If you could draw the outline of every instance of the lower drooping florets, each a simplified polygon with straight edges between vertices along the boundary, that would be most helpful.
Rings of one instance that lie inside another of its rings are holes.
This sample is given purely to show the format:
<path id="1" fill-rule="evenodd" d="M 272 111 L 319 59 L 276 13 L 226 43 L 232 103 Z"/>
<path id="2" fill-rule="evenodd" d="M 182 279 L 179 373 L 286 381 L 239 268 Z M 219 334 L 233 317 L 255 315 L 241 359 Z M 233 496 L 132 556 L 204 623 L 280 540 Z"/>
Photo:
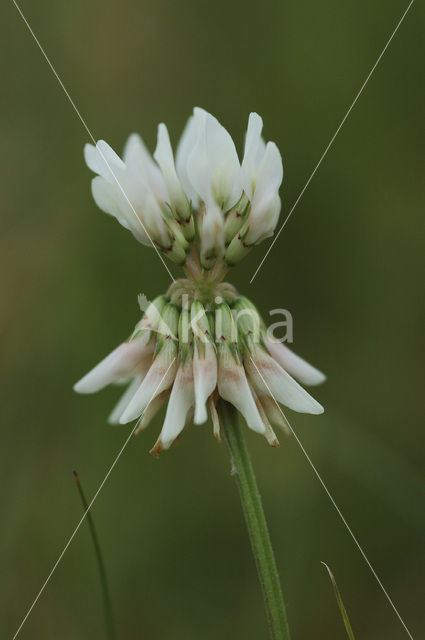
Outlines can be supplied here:
<path id="1" fill-rule="evenodd" d="M 175 283 L 167 294 L 158 297 L 149 306 L 129 339 L 116 349 L 75 385 L 75 390 L 81 393 L 95 392 L 112 383 L 125 382 L 129 386 L 108 419 L 112 423 L 126 423 L 138 419 L 137 433 L 146 427 L 163 404 L 168 403 L 161 433 L 151 452 L 157 454 L 166 449 L 177 439 L 188 423 L 202 424 L 207 421 L 209 409 L 216 438 L 220 440 L 220 417 L 217 408 L 220 397 L 234 405 L 243 416 L 249 428 L 263 435 L 272 446 L 279 446 L 273 427 L 277 426 L 287 431 L 285 420 L 277 402 L 299 412 L 315 414 L 322 413 L 323 407 L 307 393 L 294 378 L 307 385 L 316 385 L 324 380 L 324 375 L 270 336 L 255 306 L 246 298 L 238 295 L 232 286 L 221 282 L 221 291 L 230 290 L 228 297 L 217 295 L 208 302 L 203 302 Z"/>

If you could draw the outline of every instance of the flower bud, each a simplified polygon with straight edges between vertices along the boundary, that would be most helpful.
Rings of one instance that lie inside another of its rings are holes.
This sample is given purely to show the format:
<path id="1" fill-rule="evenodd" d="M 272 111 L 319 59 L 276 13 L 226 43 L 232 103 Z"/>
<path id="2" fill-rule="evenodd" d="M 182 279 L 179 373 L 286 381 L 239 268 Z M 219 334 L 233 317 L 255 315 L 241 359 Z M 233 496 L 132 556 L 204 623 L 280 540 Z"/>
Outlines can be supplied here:
<path id="1" fill-rule="evenodd" d="M 225 244 L 228 246 L 232 240 L 237 234 L 245 223 L 246 217 L 249 210 L 249 201 L 245 194 L 244 194 L 240 200 L 230 211 L 227 215 L 225 220 L 224 227 Z"/>
<path id="2" fill-rule="evenodd" d="M 173 217 L 170 212 L 164 209 L 163 212 L 163 217 L 168 230 L 168 244 L 160 246 L 160 250 L 164 253 L 174 262 L 178 265 L 184 265 L 186 261 L 186 256 L 189 246 L 189 244 L 184 236 L 180 225 Z"/>

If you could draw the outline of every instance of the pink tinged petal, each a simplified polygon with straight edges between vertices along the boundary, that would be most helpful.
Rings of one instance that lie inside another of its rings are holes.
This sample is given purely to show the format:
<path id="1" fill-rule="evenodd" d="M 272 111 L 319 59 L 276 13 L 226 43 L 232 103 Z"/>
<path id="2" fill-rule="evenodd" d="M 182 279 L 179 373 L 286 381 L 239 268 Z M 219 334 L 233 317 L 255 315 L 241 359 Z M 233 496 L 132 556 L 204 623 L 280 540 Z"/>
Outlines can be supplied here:
<path id="1" fill-rule="evenodd" d="M 254 389 L 251 386 L 251 391 L 260 415 L 264 425 L 265 425 L 265 431 L 264 435 L 269 445 L 276 448 L 280 446 L 280 444 L 274 431 L 268 419 L 268 417 L 260 400 Z"/>
<path id="2" fill-rule="evenodd" d="M 158 440 L 152 451 L 154 454 L 169 448 L 174 441 L 184 429 L 189 411 L 193 407 L 195 398 L 194 393 L 193 365 L 189 358 L 184 365 L 179 367 L 177 373 L 168 404 L 164 423 Z"/>
<path id="3" fill-rule="evenodd" d="M 282 429 L 287 436 L 293 435 L 285 419 L 282 411 L 280 407 L 277 403 L 272 397 L 263 395 L 264 396 L 259 396 L 259 400 L 267 417 L 267 418 L 271 425 L 276 426 Z"/>
<path id="4" fill-rule="evenodd" d="M 123 343 L 112 352 L 80 380 L 74 386 L 74 390 L 79 393 L 92 393 L 96 392 L 115 381 L 121 378 L 132 377 L 132 375 L 137 368 L 143 369 L 148 367 L 152 357 L 153 349 L 152 345 L 147 345 L 144 336 L 129 342 Z"/>
<path id="5" fill-rule="evenodd" d="M 321 414 L 324 410 L 322 406 L 311 396 L 270 356 L 263 349 L 257 345 L 251 353 L 247 352 L 245 356 L 245 368 L 248 374 L 250 380 L 256 391 L 261 395 L 270 395 L 283 404 L 297 412 L 313 414 Z"/>
<path id="6" fill-rule="evenodd" d="M 197 136 L 197 127 L 193 116 L 190 116 L 178 144 L 176 152 L 176 167 L 177 173 L 187 197 L 191 201 L 194 208 L 197 208 L 199 203 L 199 197 L 189 179 L 187 165 L 188 158 L 196 142 Z"/>
<path id="7" fill-rule="evenodd" d="M 128 405 L 143 380 L 143 376 L 136 376 L 132 381 L 116 405 L 111 413 L 108 418 L 108 422 L 111 424 L 120 424 L 120 418 L 122 414 Z"/>
<path id="8" fill-rule="evenodd" d="M 139 417 L 153 399 L 171 386 L 176 374 L 176 349 L 175 345 L 169 342 L 158 355 L 153 362 L 146 376 L 130 402 L 127 408 L 122 415 L 120 421 L 123 425 Z"/>
<path id="9" fill-rule="evenodd" d="M 220 434 L 221 430 L 221 426 L 216 404 L 217 399 L 212 396 L 208 399 L 208 405 L 213 425 L 213 432 L 214 436 L 218 442 L 221 442 L 221 436 Z"/>
<path id="10" fill-rule="evenodd" d="M 313 386 L 321 384 L 326 380 L 326 376 L 319 370 L 294 353 L 287 347 L 283 344 L 268 337 L 266 339 L 266 345 L 272 356 L 278 363 L 283 368 L 291 375 L 303 384 Z"/>
<path id="11" fill-rule="evenodd" d="M 263 434 L 265 433 L 265 427 L 262 421 L 248 384 L 243 366 L 235 361 L 226 346 L 221 346 L 219 350 L 218 381 L 218 390 L 221 397 L 235 406 L 246 420 L 248 427 L 257 432 Z"/>
<path id="12" fill-rule="evenodd" d="M 194 420 L 195 424 L 203 424 L 208 418 L 206 405 L 208 398 L 213 392 L 217 383 L 217 361 L 215 349 L 212 344 L 208 343 L 203 345 L 205 352 L 201 357 L 199 347 L 196 341 L 195 342 L 193 361 L 194 386 L 195 398 L 195 415 Z"/>
<path id="13" fill-rule="evenodd" d="M 249 117 L 245 141 L 244 154 L 242 165 L 243 187 L 249 199 L 252 199 L 252 194 L 255 187 L 257 177 L 260 164 L 264 155 L 266 147 L 265 143 L 261 135 L 263 124 L 262 118 L 253 111 Z"/>
<path id="14" fill-rule="evenodd" d="M 170 391 L 171 390 L 167 389 L 160 394 L 151 401 L 148 405 L 141 418 L 135 431 L 136 436 L 137 435 L 148 426 L 159 410 L 170 396 Z"/>

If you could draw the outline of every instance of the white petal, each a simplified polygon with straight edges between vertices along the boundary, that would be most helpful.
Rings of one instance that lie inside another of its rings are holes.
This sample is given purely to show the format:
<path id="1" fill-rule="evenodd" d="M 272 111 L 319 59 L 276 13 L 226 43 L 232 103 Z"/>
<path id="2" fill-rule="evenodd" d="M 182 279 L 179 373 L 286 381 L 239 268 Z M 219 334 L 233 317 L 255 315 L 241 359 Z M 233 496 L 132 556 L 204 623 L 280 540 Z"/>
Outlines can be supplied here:
<path id="1" fill-rule="evenodd" d="M 205 255 L 206 253 L 214 251 L 216 256 L 224 254 L 225 245 L 224 242 L 224 219 L 223 215 L 215 203 L 213 203 L 207 207 L 202 220 L 201 241 L 201 252 Z"/>
<path id="2" fill-rule="evenodd" d="M 270 236 L 275 228 L 280 210 L 280 200 L 278 196 L 278 192 L 283 178 L 283 169 L 281 155 L 275 143 L 269 142 L 266 147 L 265 153 L 259 169 L 258 176 L 251 205 L 251 210 L 249 216 L 249 233 L 245 240 L 249 245 L 257 242 L 262 238 Z"/>
<path id="3" fill-rule="evenodd" d="M 138 134 L 134 133 L 129 136 L 124 149 L 123 157 L 129 171 L 135 178 L 145 182 L 152 192 L 157 200 L 165 202 L 167 199 L 167 189 L 161 172 L 153 160 L 142 139 Z"/>
<path id="4" fill-rule="evenodd" d="M 193 115 L 188 120 L 177 147 L 176 154 L 176 166 L 177 172 L 184 190 L 188 198 L 192 203 L 193 207 L 197 209 L 199 202 L 199 196 L 191 183 L 188 176 L 187 165 L 188 158 L 196 142 L 197 134 L 196 124 Z"/>
<path id="5" fill-rule="evenodd" d="M 168 191 L 169 197 L 169 201 L 173 208 L 179 213 L 189 215 L 190 211 L 187 199 L 185 195 L 176 172 L 174 161 L 173 153 L 167 128 L 165 124 L 161 123 L 158 128 L 157 146 L 154 153 L 154 157 L 161 169 Z"/>
<path id="6" fill-rule="evenodd" d="M 166 201 L 168 194 L 161 172 L 147 151 L 140 137 L 134 134 L 128 140 L 124 153 L 125 164 L 105 141 L 99 140 L 95 148 L 93 145 L 85 145 L 84 153 L 87 164 L 94 171 L 100 175 L 102 179 L 95 178 L 92 182 L 92 191 L 96 202 L 101 209 L 116 217 L 123 226 L 132 231 L 137 240 L 144 244 L 149 245 L 156 242 L 165 247 L 169 246 L 169 235 L 161 211 L 161 203 Z"/>
<path id="7" fill-rule="evenodd" d="M 260 164 L 264 155 L 266 146 L 264 141 L 261 135 L 263 124 L 262 118 L 256 112 L 250 113 L 245 141 L 244 156 L 242 164 L 243 176 L 243 183 L 244 189 L 249 198 L 252 199 L 252 194 L 256 181 Z"/>
<path id="8" fill-rule="evenodd" d="M 145 378 L 133 397 L 127 408 L 122 415 L 120 421 L 123 425 L 139 417 L 154 398 L 171 386 L 176 374 L 176 361 L 174 349 L 167 349 L 167 345 L 154 360 Z"/>
<path id="9" fill-rule="evenodd" d="M 137 435 L 148 426 L 159 410 L 170 396 L 170 391 L 171 390 L 167 389 L 153 399 L 147 406 L 142 416 L 135 431 L 136 436 Z"/>
<path id="10" fill-rule="evenodd" d="M 283 344 L 268 337 L 266 339 L 266 345 L 272 356 L 279 364 L 284 369 L 303 384 L 312 386 L 320 384 L 326 380 L 326 376 L 319 370 L 294 353 L 287 347 Z"/>
<path id="11" fill-rule="evenodd" d="M 133 372 L 138 368 L 142 371 L 148 367 L 152 358 L 153 346 L 147 345 L 144 337 L 133 341 L 123 343 L 112 352 L 80 380 L 74 386 L 74 390 L 80 393 L 91 393 L 96 392 L 120 378 L 132 377 Z"/>
<path id="12" fill-rule="evenodd" d="M 265 203 L 270 202 L 278 191 L 282 182 L 283 176 L 283 168 L 281 155 L 276 145 L 272 142 L 267 142 L 266 149 L 262 161 L 260 165 L 252 205 L 256 207 L 262 207 Z"/>
<path id="13" fill-rule="evenodd" d="M 250 380 L 257 392 L 261 395 L 270 395 L 283 404 L 295 411 L 312 414 L 321 414 L 324 410 L 322 406 L 311 396 L 270 356 L 263 349 L 257 345 L 251 354 L 247 352 L 245 358 L 245 368 L 248 374 Z"/>
<path id="14" fill-rule="evenodd" d="M 90 144 L 86 144 L 84 148 L 84 155 L 86 163 L 91 170 L 105 178 L 109 182 L 113 184 L 117 183 L 115 179 L 121 172 L 125 170 L 125 164 L 113 150 L 104 140 L 101 140 L 96 143 L 96 146 Z"/>
<path id="15" fill-rule="evenodd" d="M 128 228 L 128 224 L 125 219 L 121 210 L 121 203 L 119 198 L 117 195 L 116 187 L 100 176 L 97 176 L 91 180 L 91 185 L 92 195 L 98 207 L 103 211 L 117 218 L 120 222 L 122 224 Z"/>
<path id="16" fill-rule="evenodd" d="M 202 113 L 197 113 L 194 117 L 194 125 L 196 133 L 196 137 L 195 142 L 188 156 L 187 163 L 187 172 L 188 178 L 200 198 L 206 202 L 212 203 L 214 200 L 211 187 L 211 170 L 207 153 L 206 134 L 206 119 Z"/>
<path id="17" fill-rule="evenodd" d="M 125 409 L 134 395 L 143 380 L 143 376 L 136 376 L 132 381 L 116 405 L 111 413 L 108 418 L 108 422 L 111 424 L 120 424 L 120 418 Z"/>
<path id="18" fill-rule="evenodd" d="M 261 242 L 265 239 L 273 235 L 276 226 L 278 222 L 281 209 L 281 201 L 279 195 L 276 193 L 270 203 L 266 203 L 263 209 L 257 207 L 256 209 L 252 208 L 249 218 L 249 229 L 244 239 L 245 243 L 249 245 L 262 243 Z"/>
<path id="19" fill-rule="evenodd" d="M 207 419 L 207 414 L 206 403 L 209 397 L 215 389 L 217 382 L 217 361 L 215 349 L 213 345 L 209 343 L 204 343 L 200 348 L 205 350 L 201 356 L 198 343 L 195 340 L 193 363 L 195 401 L 195 415 L 194 420 L 195 424 L 203 424 Z"/>
<path id="20" fill-rule="evenodd" d="M 265 426 L 262 421 L 248 384 L 243 366 L 235 361 L 226 347 L 220 348 L 218 372 L 218 390 L 221 397 L 232 404 L 238 409 L 245 419 L 249 428 L 261 434 L 265 434 Z"/>
<path id="21" fill-rule="evenodd" d="M 169 447 L 182 431 L 186 423 L 188 413 L 194 403 L 194 394 L 193 371 L 192 364 L 189 359 L 183 367 L 179 367 L 171 393 L 164 422 L 159 439 L 162 449 L 168 449 Z"/>
<path id="22" fill-rule="evenodd" d="M 108 182 L 102 176 L 97 176 L 92 179 L 91 186 L 92 194 L 96 204 L 103 211 L 115 217 L 122 226 L 129 230 L 134 230 L 137 239 L 144 244 L 150 243 L 148 237 L 141 226 L 137 221 L 135 216 L 130 207 L 116 187 Z"/>
<path id="23" fill-rule="evenodd" d="M 188 158 L 187 167 L 189 180 L 203 200 L 208 204 L 213 199 L 223 211 L 227 211 L 239 200 L 242 193 L 242 174 L 239 161 L 234 143 L 230 135 L 212 115 L 200 108 L 194 108 L 194 115 L 197 131 L 197 141 Z"/>

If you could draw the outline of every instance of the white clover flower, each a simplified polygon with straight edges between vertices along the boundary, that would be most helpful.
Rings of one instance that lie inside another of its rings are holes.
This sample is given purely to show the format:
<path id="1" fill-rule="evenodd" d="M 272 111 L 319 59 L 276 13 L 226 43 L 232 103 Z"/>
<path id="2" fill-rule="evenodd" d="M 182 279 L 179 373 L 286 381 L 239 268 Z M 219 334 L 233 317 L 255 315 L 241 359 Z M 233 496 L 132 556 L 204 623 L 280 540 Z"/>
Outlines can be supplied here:
<path id="1" fill-rule="evenodd" d="M 97 175 L 92 182 L 93 195 L 99 207 L 113 216 L 143 244 L 155 246 L 184 268 L 186 277 L 174 281 L 166 293 L 149 304 L 141 297 L 144 312 L 130 338 L 118 347 L 73 387 L 82 394 L 95 392 L 110 384 L 124 382 L 129 386 L 108 418 L 111 423 L 126 423 L 137 420 L 137 433 L 145 428 L 163 405 L 167 405 L 162 429 L 152 451 L 156 455 L 170 447 L 189 423 L 204 424 L 211 417 L 215 437 L 220 441 L 221 421 L 219 405 L 220 398 L 234 405 L 252 430 L 264 436 L 273 447 L 279 444 L 273 428 L 288 429 L 277 402 L 297 412 L 320 414 L 324 408 L 299 384 L 316 385 L 324 381 L 325 376 L 267 333 L 264 323 L 254 305 L 223 279 L 230 265 L 239 261 L 256 244 L 273 233 L 280 211 L 279 190 L 283 175 L 281 156 L 275 144 L 261 139 L 262 120 L 256 113 L 250 113 L 241 166 L 232 137 L 217 120 L 203 109 L 195 108 L 179 142 L 175 161 L 166 125 L 159 124 L 156 150 L 152 158 L 138 135 L 132 134 L 126 144 L 122 159 L 103 141 L 85 147 L 86 163 Z"/>

